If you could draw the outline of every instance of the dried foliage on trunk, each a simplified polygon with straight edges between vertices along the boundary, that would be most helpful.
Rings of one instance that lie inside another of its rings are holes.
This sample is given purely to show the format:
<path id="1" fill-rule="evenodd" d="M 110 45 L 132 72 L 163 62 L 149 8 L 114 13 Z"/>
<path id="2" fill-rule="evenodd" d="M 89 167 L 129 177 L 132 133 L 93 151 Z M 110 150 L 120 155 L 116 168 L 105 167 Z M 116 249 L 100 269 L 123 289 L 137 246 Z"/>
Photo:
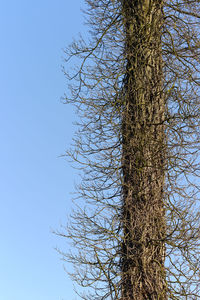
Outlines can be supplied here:
<path id="1" fill-rule="evenodd" d="M 67 228 L 57 234 L 72 239 L 72 253 L 62 253 L 63 257 L 74 265 L 73 280 L 86 289 L 87 293 L 81 293 L 82 299 L 113 299 L 117 300 L 170 299 L 200 299 L 200 250 L 199 181 L 200 172 L 198 153 L 200 146 L 200 76 L 199 72 L 200 52 L 200 2 L 187 0 L 168 1 L 154 0 L 85 0 L 88 8 L 85 12 L 90 30 L 90 37 L 86 42 L 81 38 L 66 50 L 66 61 L 70 60 L 78 67 L 70 72 L 63 71 L 70 81 L 71 97 L 65 97 L 66 103 L 73 103 L 77 108 L 80 118 L 72 150 L 67 153 L 81 171 L 82 179 L 77 188 L 78 197 L 75 201 L 75 209 Z"/>
<path id="2" fill-rule="evenodd" d="M 123 196 L 122 213 L 123 230 L 122 277 L 122 294 L 121 299 L 166 299 L 166 274 L 164 266 L 166 227 L 164 200 L 165 140 L 164 122 L 165 106 L 163 91 L 163 82 L 161 36 L 161 30 L 163 22 L 163 1 L 153 1 L 151 5 L 148 1 L 131 1 L 124 0 L 122 9 L 125 34 L 126 73 L 124 79 L 123 99 L 125 103 L 122 115 L 122 157 L 123 183 L 122 190 Z"/>

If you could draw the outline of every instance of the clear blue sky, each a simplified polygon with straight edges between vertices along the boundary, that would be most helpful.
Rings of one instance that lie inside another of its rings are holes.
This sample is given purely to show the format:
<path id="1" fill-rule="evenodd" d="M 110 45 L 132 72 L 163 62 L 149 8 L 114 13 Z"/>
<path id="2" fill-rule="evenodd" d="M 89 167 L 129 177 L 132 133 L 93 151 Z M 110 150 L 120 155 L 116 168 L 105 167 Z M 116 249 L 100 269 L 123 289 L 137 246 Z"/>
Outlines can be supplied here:
<path id="1" fill-rule="evenodd" d="M 62 262 L 53 247 L 57 246 L 66 250 L 66 243 L 51 233 L 51 228 L 58 229 L 61 223 L 65 225 L 66 217 L 71 207 L 70 194 L 73 190 L 73 183 L 75 179 L 75 172 L 64 159 L 58 158 L 70 144 L 74 129 L 72 122 L 75 117 L 71 107 L 61 104 L 60 98 L 67 89 L 65 78 L 61 72 L 62 56 L 62 49 L 70 43 L 74 37 L 84 30 L 83 23 L 83 17 L 80 9 L 83 5 L 83 0 L 0 0 L 0 37 L 1 41 L 0 52 L 0 99 L 1 103 L 0 116 L 0 137 L 1 141 L 0 154 L 0 240 L 0 300 L 67 300 L 78 299 L 73 290 L 72 284 L 64 271 Z"/>

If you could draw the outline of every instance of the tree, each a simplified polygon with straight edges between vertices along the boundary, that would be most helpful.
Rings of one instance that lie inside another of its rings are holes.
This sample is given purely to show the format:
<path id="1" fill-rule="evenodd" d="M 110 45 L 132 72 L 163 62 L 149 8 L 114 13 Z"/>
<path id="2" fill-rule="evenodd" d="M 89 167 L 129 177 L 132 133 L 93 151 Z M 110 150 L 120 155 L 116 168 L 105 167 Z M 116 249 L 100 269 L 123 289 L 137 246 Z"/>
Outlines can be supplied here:
<path id="1" fill-rule="evenodd" d="M 199 252 L 200 238 L 199 197 L 199 166 L 198 151 L 200 147 L 200 134 L 199 130 L 200 104 L 199 94 L 200 80 L 199 75 L 200 47 L 199 29 L 200 21 L 200 2 L 187 0 L 140 0 L 85 0 L 87 7 L 87 24 L 90 28 L 90 38 L 86 41 L 81 38 L 66 50 L 67 60 L 72 60 L 77 67 L 70 74 L 64 70 L 66 76 L 71 82 L 71 97 L 65 96 L 65 102 L 74 104 L 77 108 L 80 118 L 72 150 L 67 153 L 81 170 L 81 182 L 77 187 L 78 199 L 75 203 L 75 209 L 66 230 L 59 232 L 60 236 L 72 239 L 74 248 L 71 253 L 62 253 L 63 257 L 74 264 L 74 273 L 70 275 L 81 287 L 87 287 L 87 294 L 81 293 L 82 299 L 118 299 L 123 300 L 162 299 L 197 299 L 200 295 Z"/>

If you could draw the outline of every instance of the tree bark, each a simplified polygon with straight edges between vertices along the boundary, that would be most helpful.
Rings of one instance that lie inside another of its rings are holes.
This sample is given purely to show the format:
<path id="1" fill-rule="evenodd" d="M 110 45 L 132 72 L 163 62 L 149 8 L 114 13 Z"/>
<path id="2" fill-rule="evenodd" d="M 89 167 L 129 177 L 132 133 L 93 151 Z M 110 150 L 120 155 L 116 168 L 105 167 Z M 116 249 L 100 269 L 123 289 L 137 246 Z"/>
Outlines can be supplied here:
<path id="1" fill-rule="evenodd" d="M 165 248 L 164 242 L 166 231 L 164 201 L 164 178 L 165 156 L 165 137 L 163 121 L 164 121 L 165 104 L 162 92 L 162 63 L 161 36 L 163 13 L 162 14 L 163 1 L 139 0 L 123 0 L 122 4 L 124 23 L 124 29 L 126 37 L 125 56 L 127 63 L 126 75 L 123 94 L 124 108 L 122 121 L 123 151 L 122 163 L 123 167 L 123 210 L 122 214 L 124 235 L 124 239 L 122 247 L 122 269 L 121 300 L 167 299 L 167 290 L 164 266 Z"/>

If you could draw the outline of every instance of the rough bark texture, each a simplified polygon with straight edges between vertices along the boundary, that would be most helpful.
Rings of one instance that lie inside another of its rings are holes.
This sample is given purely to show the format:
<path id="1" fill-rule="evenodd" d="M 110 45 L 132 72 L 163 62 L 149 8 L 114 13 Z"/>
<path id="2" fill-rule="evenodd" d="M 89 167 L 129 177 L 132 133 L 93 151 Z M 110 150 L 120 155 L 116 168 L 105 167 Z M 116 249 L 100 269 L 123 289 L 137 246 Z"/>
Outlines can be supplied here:
<path id="1" fill-rule="evenodd" d="M 138 0 L 123 0 L 124 29 L 127 37 L 126 42 L 127 75 L 124 85 L 124 97 L 125 105 L 122 124 L 123 140 L 123 174 L 124 179 L 123 188 L 123 213 L 124 241 L 122 249 L 122 283 L 121 300 L 166 299 L 166 284 L 164 266 L 165 247 L 163 242 L 165 237 L 165 213 L 163 200 L 165 152 L 165 140 L 163 123 L 165 106 L 162 94 L 162 56 L 161 49 L 162 1 Z"/>

